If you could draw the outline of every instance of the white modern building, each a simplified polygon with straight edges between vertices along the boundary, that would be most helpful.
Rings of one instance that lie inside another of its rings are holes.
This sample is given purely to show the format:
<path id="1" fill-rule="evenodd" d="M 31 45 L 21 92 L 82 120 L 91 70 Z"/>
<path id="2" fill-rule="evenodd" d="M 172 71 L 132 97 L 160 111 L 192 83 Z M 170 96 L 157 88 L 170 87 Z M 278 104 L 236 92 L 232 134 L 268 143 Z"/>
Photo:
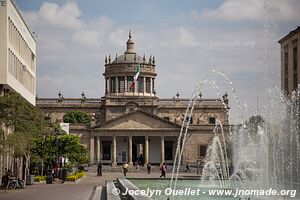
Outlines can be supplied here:
<path id="1" fill-rule="evenodd" d="M 36 42 L 34 37 L 24 20 L 16 4 L 13 0 L 0 0 L 0 96 L 2 96 L 9 91 L 13 91 L 18 93 L 31 104 L 35 106 L 36 86 Z M 13 157 L 13 149 L 7 146 L 6 145 L 4 154 L 0 155 L 0 177 L 2 177 L 5 168 L 14 170 L 16 167 L 16 162 Z M 5 127 L 1 127 L 4 131 L 4 138 L 11 133 L 11 129 Z M 19 177 L 23 179 L 24 173 L 24 168 L 21 164 L 22 171 L 19 170 Z"/>
<path id="2" fill-rule="evenodd" d="M 36 87 L 36 42 L 34 37 L 24 20 L 18 8 L 13 0 L 0 0 L 0 73 L 0 95 L 2 95 L 8 91 L 14 91 L 18 93 L 33 105 L 35 105 Z"/>

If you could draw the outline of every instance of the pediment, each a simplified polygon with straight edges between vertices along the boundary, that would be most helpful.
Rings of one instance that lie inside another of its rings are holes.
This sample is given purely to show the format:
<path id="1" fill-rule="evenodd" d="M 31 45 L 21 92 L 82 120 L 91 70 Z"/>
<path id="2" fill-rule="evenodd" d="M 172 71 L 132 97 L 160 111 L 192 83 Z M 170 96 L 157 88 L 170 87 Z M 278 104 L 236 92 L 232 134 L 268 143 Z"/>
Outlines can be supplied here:
<path id="1" fill-rule="evenodd" d="M 120 130 L 121 129 L 132 129 L 130 130 L 139 129 L 149 130 L 154 129 L 170 129 L 179 128 L 177 124 L 167 121 L 155 115 L 153 115 L 140 111 L 134 111 L 130 113 L 128 113 L 108 121 L 104 122 L 99 128 L 112 129 Z"/>

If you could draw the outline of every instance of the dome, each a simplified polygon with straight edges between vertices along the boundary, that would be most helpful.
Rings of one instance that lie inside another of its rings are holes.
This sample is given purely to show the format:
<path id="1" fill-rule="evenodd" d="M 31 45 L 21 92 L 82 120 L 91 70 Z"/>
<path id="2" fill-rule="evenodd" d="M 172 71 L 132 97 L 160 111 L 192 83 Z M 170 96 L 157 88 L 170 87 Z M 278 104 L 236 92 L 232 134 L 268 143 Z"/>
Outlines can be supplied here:
<path id="1" fill-rule="evenodd" d="M 111 62 L 114 63 L 143 63 L 143 59 L 142 56 L 137 55 L 136 53 L 132 54 L 130 54 L 124 53 L 123 55 L 119 56 Z"/>
<path id="2" fill-rule="evenodd" d="M 115 58 L 112 58 L 109 54 L 109 58 L 105 57 L 105 65 L 115 64 L 120 63 L 140 63 L 154 65 L 155 67 L 155 58 L 150 55 L 149 61 L 147 60 L 146 62 L 145 53 L 143 57 L 139 55 L 136 54 L 134 47 L 134 42 L 131 35 L 131 31 L 129 31 L 129 37 L 126 43 L 127 45 L 126 51 L 121 55 L 120 56 L 116 55 Z"/>

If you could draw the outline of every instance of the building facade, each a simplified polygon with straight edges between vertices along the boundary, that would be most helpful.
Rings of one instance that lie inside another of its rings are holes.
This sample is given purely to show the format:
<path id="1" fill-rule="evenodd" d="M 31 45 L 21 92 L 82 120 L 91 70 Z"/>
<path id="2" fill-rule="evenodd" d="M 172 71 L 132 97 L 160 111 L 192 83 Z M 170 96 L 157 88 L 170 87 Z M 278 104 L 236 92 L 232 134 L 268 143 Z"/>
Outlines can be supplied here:
<path id="1" fill-rule="evenodd" d="M 184 115 L 190 100 L 182 98 L 177 93 L 176 97 L 169 99 L 161 99 L 156 96 L 156 62 L 154 56 L 150 56 L 147 60 L 145 56 L 140 56 L 136 53 L 133 40 L 130 33 L 126 50 L 121 56 L 116 55 L 113 59 L 111 56 L 105 57 L 105 70 L 103 74 L 105 82 L 105 90 L 103 98 L 86 98 L 83 92 L 81 98 L 65 98 L 59 93 L 59 98 L 37 98 L 37 104 L 52 121 L 62 122 L 64 114 L 70 110 L 80 110 L 89 113 L 92 117 L 92 121 L 91 125 L 70 125 L 70 134 L 77 134 L 81 139 L 81 143 L 87 146 L 89 153 L 90 162 L 94 163 L 100 160 L 105 164 L 115 166 L 126 162 L 131 165 L 136 162 L 159 164 L 163 162 L 173 163 L 177 146 L 177 141 L 181 128 L 181 124 L 184 119 Z M 228 124 L 228 97 L 226 93 L 222 99 L 205 99 L 199 94 L 190 123 L 189 132 L 183 155 L 183 162 L 195 163 L 204 158 L 206 154 L 207 147 L 210 143 L 213 136 L 213 130 L 217 121 L 221 121 L 225 128 Z M 134 85 L 134 77 L 138 70 L 139 65 L 140 69 L 139 77 Z"/>
<path id="2" fill-rule="evenodd" d="M 280 41 L 279 39 L 279 43 L 281 46 L 281 89 L 288 95 L 290 95 L 293 91 L 297 89 L 299 84 L 300 84 L 300 62 L 299 64 L 300 56 L 299 46 L 300 42 L 300 27 L 297 27 L 295 30 L 291 31 L 288 35 L 284 36 Z"/>
<path id="3" fill-rule="evenodd" d="M 0 3 L 0 72 L 0 97 L 11 91 L 13 91 L 18 93 L 31 104 L 35 106 L 36 86 L 36 43 L 35 39 L 23 18 L 15 2 L 11 0 L 1 0 Z M 13 150 L 6 146 L 5 154 L 0 156 L 0 178 L 3 174 L 4 168 L 13 169 L 17 166 L 13 166 L 15 162 L 12 155 Z M 9 128 L 1 127 L 5 133 L 4 137 L 12 132 Z"/>

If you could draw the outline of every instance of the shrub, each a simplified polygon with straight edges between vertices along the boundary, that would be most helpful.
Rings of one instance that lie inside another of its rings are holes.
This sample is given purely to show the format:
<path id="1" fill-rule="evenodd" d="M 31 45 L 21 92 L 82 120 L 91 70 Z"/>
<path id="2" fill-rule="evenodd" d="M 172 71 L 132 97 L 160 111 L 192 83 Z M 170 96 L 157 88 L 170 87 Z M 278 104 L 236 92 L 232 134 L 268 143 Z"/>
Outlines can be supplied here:
<path id="1" fill-rule="evenodd" d="M 86 172 L 80 171 L 75 173 L 71 175 L 70 175 L 67 177 L 67 181 L 75 181 L 81 178 L 86 174 L 84 173 Z"/>
<path id="2" fill-rule="evenodd" d="M 45 179 L 45 176 L 35 176 L 34 178 L 34 182 L 38 182 L 45 181 L 46 177 Z"/>

